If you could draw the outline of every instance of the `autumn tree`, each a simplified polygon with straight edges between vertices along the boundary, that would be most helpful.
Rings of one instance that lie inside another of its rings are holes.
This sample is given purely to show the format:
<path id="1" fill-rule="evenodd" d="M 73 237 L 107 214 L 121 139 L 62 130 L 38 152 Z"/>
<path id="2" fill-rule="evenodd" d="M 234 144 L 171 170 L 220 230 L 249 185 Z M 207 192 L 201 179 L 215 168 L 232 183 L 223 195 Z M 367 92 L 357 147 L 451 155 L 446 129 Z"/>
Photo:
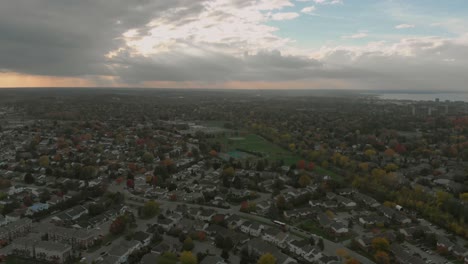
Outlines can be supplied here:
<path id="1" fill-rule="evenodd" d="M 309 176 L 305 174 L 301 175 L 298 181 L 299 185 L 303 188 L 307 186 L 311 183 L 311 180 Z"/>
<path id="2" fill-rule="evenodd" d="M 350 258 L 346 260 L 345 264 L 360 264 L 360 263 L 357 259 L 353 258 Z"/>
<path id="3" fill-rule="evenodd" d="M 390 263 L 390 259 L 388 253 L 387 253 L 383 251 L 377 251 L 374 256 L 375 261 L 379 264 L 388 264 Z"/>
<path id="4" fill-rule="evenodd" d="M 126 223 L 124 218 L 123 216 L 119 216 L 111 223 L 109 231 L 113 234 L 115 235 L 120 234 L 124 231 L 126 227 Z"/>
<path id="5" fill-rule="evenodd" d="M 372 240 L 372 246 L 375 251 L 379 251 L 388 252 L 390 246 L 389 241 L 385 238 L 381 237 L 377 237 Z"/>
<path id="6" fill-rule="evenodd" d="M 197 257 L 192 254 L 192 252 L 188 251 L 183 251 L 181 254 L 179 259 L 180 259 L 181 264 L 198 264 Z"/>
<path id="7" fill-rule="evenodd" d="M 40 157 L 38 161 L 40 166 L 43 167 L 48 167 L 50 162 L 49 161 L 49 157 L 45 155 L 44 155 Z"/>
<path id="8" fill-rule="evenodd" d="M 267 254 L 262 255 L 259 259 L 257 263 L 258 264 L 276 264 L 277 262 L 276 258 L 270 253 L 265 253 Z"/>
<path id="9" fill-rule="evenodd" d="M 468 202 L 468 192 L 464 193 L 463 193 L 459 195 L 460 200 L 465 201 L 463 202 Z"/>
<path id="10" fill-rule="evenodd" d="M 300 170 L 304 170 L 306 166 L 306 164 L 305 160 L 299 160 L 296 165 L 296 168 Z"/>
<path id="11" fill-rule="evenodd" d="M 392 157 L 396 154 L 394 150 L 390 148 L 389 148 L 387 149 L 386 149 L 384 153 L 386 156 L 391 158 Z"/>
<path id="12" fill-rule="evenodd" d="M 134 187 L 134 180 L 132 179 L 128 179 L 126 183 L 127 187 L 128 188 L 133 189 Z"/>

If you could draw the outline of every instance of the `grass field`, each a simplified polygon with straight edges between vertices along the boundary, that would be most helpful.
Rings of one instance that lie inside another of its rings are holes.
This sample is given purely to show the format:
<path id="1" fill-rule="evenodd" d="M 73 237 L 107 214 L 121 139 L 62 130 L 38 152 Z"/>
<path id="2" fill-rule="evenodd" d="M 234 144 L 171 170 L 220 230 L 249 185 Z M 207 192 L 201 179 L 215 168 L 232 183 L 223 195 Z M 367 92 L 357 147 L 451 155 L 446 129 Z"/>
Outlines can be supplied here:
<path id="1" fill-rule="evenodd" d="M 282 148 L 255 134 L 247 134 L 247 135 L 236 137 L 220 137 L 215 139 L 221 143 L 223 152 L 231 152 L 237 149 L 241 149 L 260 153 L 266 158 L 271 161 L 283 160 L 286 165 L 294 164 L 301 159 L 301 158 L 293 153 Z"/>
<path id="2" fill-rule="evenodd" d="M 271 162 L 283 160 L 284 164 L 289 166 L 296 163 L 303 158 L 269 141 L 258 135 L 250 133 L 243 134 L 241 131 L 240 135 L 220 135 L 212 140 L 215 142 L 220 142 L 222 146 L 222 152 L 226 153 L 234 158 L 242 158 L 243 154 L 235 150 L 240 149 L 260 153 Z M 341 182 L 345 181 L 343 177 L 329 170 L 316 165 L 315 168 L 315 172 L 321 175 L 329 175 L 337 181 Z M 222 124 L 222 121 L 212 121 L 208 123 L 213 126 L 218 126 Z M 253 156 L 245 153 L 245 157 Z M 208 121 L 204 124 L 207 125 Z"/>

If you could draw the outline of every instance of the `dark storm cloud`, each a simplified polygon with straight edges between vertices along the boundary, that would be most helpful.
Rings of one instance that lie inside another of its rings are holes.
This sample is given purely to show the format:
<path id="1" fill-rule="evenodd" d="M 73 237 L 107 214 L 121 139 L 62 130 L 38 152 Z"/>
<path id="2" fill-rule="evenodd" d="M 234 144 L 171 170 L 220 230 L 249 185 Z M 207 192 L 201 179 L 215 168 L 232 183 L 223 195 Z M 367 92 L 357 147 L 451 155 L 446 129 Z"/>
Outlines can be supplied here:
<path id="1" fill-rule="evenodd" d="M 143 0 L 130 1 L 126 0 L 15 0 L 0 2 L 0 69 L 32 74 L 69 76 L 110 74 L 105 66 L 106 60 L 104 55 L 111 50 L 118 48 L 123 43 L 118 38 L 128 29 L 142 27 L 154 17 L 172 7 L 191 5 L 195 1 L 185 0 L 157 1 Z"/>

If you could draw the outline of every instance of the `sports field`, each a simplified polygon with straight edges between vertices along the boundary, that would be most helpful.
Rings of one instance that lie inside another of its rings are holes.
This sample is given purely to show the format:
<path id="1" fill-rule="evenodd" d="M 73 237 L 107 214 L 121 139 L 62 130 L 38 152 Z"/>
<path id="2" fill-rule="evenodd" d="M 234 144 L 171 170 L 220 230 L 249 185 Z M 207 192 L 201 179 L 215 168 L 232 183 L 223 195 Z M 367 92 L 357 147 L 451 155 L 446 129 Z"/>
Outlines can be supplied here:
<path id="1" fill-rule="evenodd" d="M 284 149 L 256 134 L 245 134 L 247 135 L 231 136 L 221 136 L 214 139 L 222 144 L 222 152 L 223 152 L 234 158 L 252 157 L 252 155 L 238 150 L 244 150 L 261 154 L 265 158 L 272 162 L 279 160 L 283 160 L 285 165 L 289 165 L 296 164 L 302 158 L 288 150 Z M 315 166 L 315 172 L 321 175 L 328 175 L 340 182 L 344 180 L 340 175 L 338 175 L 331 171 L 319 166 Z"/>
<path id="2" fill-rule="evenodd" d="M 239 152 L 235 150 L 245 150 L 261 154 L 265 158 L 271 161 L 284 160 L 285 165 L 289 165 L 294 164 L 301 158 L 293 153 L 278 146 L 255 134 L 246 134 L 248 135 L 233 137 L 220 137 L 215 139 L 221 143 L 223 152 L 234 153 L 236 159 Z"/>

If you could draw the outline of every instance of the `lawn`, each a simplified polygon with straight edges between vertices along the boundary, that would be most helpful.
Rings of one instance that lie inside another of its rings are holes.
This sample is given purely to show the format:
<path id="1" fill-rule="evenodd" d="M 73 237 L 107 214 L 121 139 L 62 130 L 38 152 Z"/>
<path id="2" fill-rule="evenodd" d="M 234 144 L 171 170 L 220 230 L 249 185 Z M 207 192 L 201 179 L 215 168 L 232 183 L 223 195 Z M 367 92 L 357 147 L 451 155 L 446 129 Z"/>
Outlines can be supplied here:
<path id="1" fill-rule="evenodd" d="M 227 136 L 219 136 L 214 140 L 221 143 L 223 152 L 225 152 L 234 158 L 239 158 L 243 157 L 242 152 L 237 151 L 240 149 L 261 154 L 271 162 L 279 160 L 283 160 L 286 165 L 290 165 L 295 164 L 302 159 L 301 157 L 255 134 L 248 134 L 244 135 L 240 135 L 235 137 Z M 328 175 L 339 182 L 343 182 L 345 178 L 327 169 L 316 165 L 315 168 L 315 172 L 321 175 Z M 253 156 L 244 152 L 245 157 Z"/>
<path id="2" fill-rule="evenodd" d="M 338 237 L 335 237 L 331 235 L 325 230 L 323 229 L 319 226 L 314 221 L 310 220 L 305 220 L 307 221 L 302 222 L 297 225 L 299 228 L 312 233 L 330 240 L 335 242 L 348 240 L 354 237 L 353 233 L 345 236 Z"/>
<path id="3" fill-rule="evenodd" d="M 317 225 L 314 221 L 310 220 L 305 220 L 307 221 L 302 222 L 297 225 L 300 229 L 302 229 L 306 231 L 317 235 L 328 239 L 332 239 L 327 232 Z"/>
<path id="4" fill-rule="evenodd" d="M 261 154 L 265 158 L 272 162 L 272 161 L 283 160 L 286 165 L 294 164 L 301 159 L 299 156 L 289 151 L 284 149 L 277 145 L 255 134 L 248 134 L 241 136 L 235 137 L 225 136 L 216 138 L 216 141 L 219 141 L 221 143 L 223 152 L 228 152 L 237 153 L 236 150 L 245 150 Z"/>

